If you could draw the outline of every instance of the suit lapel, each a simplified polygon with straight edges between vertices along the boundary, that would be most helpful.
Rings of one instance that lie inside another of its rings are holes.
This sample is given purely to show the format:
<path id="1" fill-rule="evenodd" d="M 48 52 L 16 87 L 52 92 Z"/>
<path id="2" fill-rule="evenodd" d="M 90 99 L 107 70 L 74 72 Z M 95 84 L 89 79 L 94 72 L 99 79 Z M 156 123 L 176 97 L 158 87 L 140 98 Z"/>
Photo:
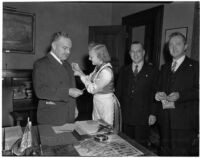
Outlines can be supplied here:
<path id="1" fill-rule="evenodd" d="M 126 82 L 127 80 L 127 83 L 121 83 L 123 84 L 127 84 L 128 85 L 127 89 L 129 93 L 130 92 L 132 88 L 133 81 L 135 78 L 135 77 L 132 70 L 132 64 L 130 64 L 127 70 L 127 72 L 128 76 L 123 76 L 127 78 Z M 126 73 L 125 72 L 125 74 L 126 74 Z"/>
<path id="2" fill-rule="evenodd" d="M 127 68 L 128 74 L 128 76 L 129 80 L 132 80 L 132 76 L 134 76 L 132 69 L 132 65 L 129 65 L 128 70 Z M 129 81 L 129 82 L 130 82 L 131 81 Z"/>
<path id="3" fill-rule="evenodd" d="M 167 76 L 163 77 L 166 79 L 165 83 L 167 83 L 167 80 L 171 75 L 174 75 L 174 81 L 173 85 L 174 85 L 172 89 L 172 91 L 176 90 L 176 87 L 179 87 L 179 84 L 182 78 L 183 80 L 184 76 L 183 73 L 186 69 L 187 71 L 188 62 L 189 64 L 188 60 L 189 61 L 187 57 L 184 59 L 184 60 L 175 72 L 172 74 L 171 67 L 172 62 L 167 65 L 167 71 L 166 69 L 167 73 Z M 166 85 L 166 90 L 167 88 L 167 84 Z"/>
<path id="4" fill-rule="evenodd" d="M 63 65 L 62 65 L 50 54 L 47 55 L 47 56 L 51 64 L 52 71 L 56 72 L 55 73 L 55 78 L 57 73 L 58 75 L 59 76 L 64 77 L 67 82 L 69 82 L 69 78 L 66 72 L 66 70 Z"/>
<path id="5" fill-rule="evenodd" d="M 175 74 L 179 74 L 179 73 L 184 71 L 184 69 L 185 71 L 188 64 L 188 59 L 189 58 L 185 57 L 184 61 L 183 61 L 176 71 Z"/>
<path id="6" fill-rule="evenodd" d="M 66 60 L 63 64 L 63 66 L 65 73 L 66 78 L 68 78 L 69 82 L 69 86 L 70 84 L 73 88 L 75 85 L 75 80 L 73 76 L 74 76 L 71 66 Z"/>
<path id="7" fill-rule="evenodd" d="M 144 63 L 143 67 L 142 68 L 137 75 L 138 76 L 134 76 L 134 74 L 132 68 L 132 64 L 129 68 L 129 77 L 130 75 L 129 79 L 129 83 L 132 83 L 134 88 L 137 89 L 137 87 L 140 87 L 140 84 L 144 82 L 142 81 L 146 78 L 142 77 L 147 75 L 144 74 L 147 74 L 148 69 L 146 64 Z M 135 81 L 132 81 L 133 80 Z"/>
<path id="8" fill-rule="evenodd" d="M 148 66 L 145 62 L 144 65 L 143 65 L 141 70 L 140 71 L 137 76 L 139 81 L 140 80 L 144 79 L 144 77 L 142 76 L 148 77 Z"/>

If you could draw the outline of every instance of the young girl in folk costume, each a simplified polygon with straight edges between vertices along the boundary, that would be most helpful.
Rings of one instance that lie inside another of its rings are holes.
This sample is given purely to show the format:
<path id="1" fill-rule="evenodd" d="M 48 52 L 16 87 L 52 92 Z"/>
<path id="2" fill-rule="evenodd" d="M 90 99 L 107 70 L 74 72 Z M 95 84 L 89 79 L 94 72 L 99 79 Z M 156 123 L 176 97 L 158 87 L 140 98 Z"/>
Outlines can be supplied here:
<path id="1" fill-rule="evenodd" d="M 114 92 L 114 75 L 113 73 L 111 64 L 109 63 L 111 59 L 110 58 L 109 54 L 105 45 L 101 44 L 94 44 L 91 46 L 90 44 L 89 51 L 89 60 L 91 60 L 92 64 L 96 66 L 94 70 L 90 75 L 86 76 L 82 71 L 77 63 L 73 63 L 72 66 L 74 71 L 74 75 L 80 76 L 81 80 L 84 84 L 88 92 L 94 95 L 93 98 L 93 111 L 92 116 L 93 120 L 102 120 L 109 124 L 109 125 L 113 126 L 115 132 L 117 132 L 121 131 L 121 116 L 120 105 L 116 97 L 113 92 Z"/>

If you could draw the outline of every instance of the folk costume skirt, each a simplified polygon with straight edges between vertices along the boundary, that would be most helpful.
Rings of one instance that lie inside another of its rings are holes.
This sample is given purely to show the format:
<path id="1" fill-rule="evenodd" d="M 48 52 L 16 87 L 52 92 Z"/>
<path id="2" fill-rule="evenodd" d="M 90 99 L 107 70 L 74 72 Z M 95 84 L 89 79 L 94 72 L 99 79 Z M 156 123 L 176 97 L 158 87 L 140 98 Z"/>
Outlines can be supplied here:
<path id="1" fill-rule="evenodd" d="M 120 104 L 118 100 L 114 94 L 113 93 L 109 93 L 107 94 L 95 94 L 93 98 L 93 111 L 92 116 L 93 120 L 99 120 L 101 119 L 113 127 L 115 133 L 119 133 L 121 130 L 122 124 L 122 120 L 121 113 Z"/>

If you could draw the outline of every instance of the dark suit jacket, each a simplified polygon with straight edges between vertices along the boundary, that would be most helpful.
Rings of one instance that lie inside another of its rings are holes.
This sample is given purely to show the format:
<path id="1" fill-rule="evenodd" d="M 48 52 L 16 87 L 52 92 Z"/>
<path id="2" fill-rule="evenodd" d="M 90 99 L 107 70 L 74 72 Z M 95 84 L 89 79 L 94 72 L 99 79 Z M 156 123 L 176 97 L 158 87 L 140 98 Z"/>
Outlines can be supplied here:
<path id="1" fill-rule="evenodd" d="M 158 92 L 159 91 L 164 92 L 168 95 L 172 92 L 179 92 L 180 96 L 180 97 L 175 103 L 175 109 L 162 110 L 162 106 L 160 102 L 157 105 L 157 111 L 158 121 L 161 127 L 167 126 L 167 125 L 172 129 L 197 129 L 198 127 L 198 112 L 199 112 L 198 108 L 199 92 L 198 94 L 199 88 L 199 75 L 198 62 L 195 61 L 186 57 L 182 64 L 179 67 L 175 73 L 171 73 L 171 62 L 164 65 L 163 66 L 160 73 L 160 78 L 159 80 L 160 84 Z"/>
<path id="2" fill-rule="evenodd" d="M 69 88 L 75 87 L 75 81 L 73 73 L 70 64 L 66 62 L 61 65 L 52 55 L 48 54 L 47 56 L 35 62 L 34 66 L 33 77 L 33 82 L 34 88 L 36 95 L 40 100 L 39 101 L 37 113 L 37 120 L 39 124 L 49 124 L 56 125 L 63 124 L 67 122 L 72 122 L 74 121 L 75 109 L 76 104 L 75 99 L 69 96 L 68 91 L 69 93 Z"/>
<path id="3" fill-rule="evenodd" d="M 121 70 L 118 80 L 116 92 L 116 94 L 119 100 L 121 105 L 122 113 L 123 123 L 130 125 L 147 125 L 148 123 L 148 117 L 151 112 L 151 108 L 153 97 L 156 81 L 157 75 L 157 71 L 152 65 L 145 63 L 144 64 L 141 70 L 137 76 L 135 77 L 132 70 L 132 64 L 129 65 Z"/>

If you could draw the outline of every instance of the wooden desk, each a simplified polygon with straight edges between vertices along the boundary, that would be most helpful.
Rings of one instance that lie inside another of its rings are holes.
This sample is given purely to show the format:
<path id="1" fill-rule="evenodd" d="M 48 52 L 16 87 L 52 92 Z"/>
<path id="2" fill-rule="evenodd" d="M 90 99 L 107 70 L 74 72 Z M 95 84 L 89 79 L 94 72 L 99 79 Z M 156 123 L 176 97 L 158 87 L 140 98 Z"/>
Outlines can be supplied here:
<path id="1" fill-rule="evenodd" d="M 4 98 L 5 102 L 2 107 L 3 107 L 3 111 L 6 111 L 7 107 L 11 107 L 11 110 L 9 111 L 8 112 L 12 112 L 14 121 L 14 125 L 19 124 L 17 125 L 25 126 L 27 121 L 28 116 L 32 122 L 32 126 L 37 124 L 36 113 L 38 103 L 38 99 L 36 97 L 33 89 L 32 80 L 32 70 L 22 70 L 10 69 L 8 70 L 2 70 L 2 75 L 3 79 L 2 84 L 2 88 L 6 90 L 11 89 L 10 91 L 11 95 L 7 94 L 5 94 Z M 17 94 L 23 94 L 20 98 L 19 96 L 21 95 L 15 95 Z M 6 120 L 4 121 L 3 119 L 3 123 L 7 121 Z"/>
<path id="2" fill-rule="evenodd" d="M 127 136 L 123 133 L 119 133 L 119 136 L 128 142 L 132 145 L 137 148 L 144 153 L 144 156 L 157 156 L 157 155 L 146 148 L 138 143 L 134 140 Z"/>
<path id="3" fill-rule="evenodd" d="M 32 128 L 33 146 L 34 149 L 38 151 L 36 152 L 42 155 L 40 156 L 79 156 L 78 152 L 77 152 L 72 144 L 68 145 L 62 145 L 52 146 L 42 145 L 42 153 L 39 147 L 40 143 L 40 138 L 39 131 L 37 126 L 33 126 Z M 145 154 L 142 156 L 156 156 L 156 154 L 155 154 L 144 147 L 132 139 L 129 138 L 129 137 L 122 133 L 120 133 L 119 136 L 141 151 Z M 74 135 L 79 141 L 80 139 L 80 137 L 77 137 L 75 132 Z M 8 153 L 7 155 L 9 155 Z"/>

